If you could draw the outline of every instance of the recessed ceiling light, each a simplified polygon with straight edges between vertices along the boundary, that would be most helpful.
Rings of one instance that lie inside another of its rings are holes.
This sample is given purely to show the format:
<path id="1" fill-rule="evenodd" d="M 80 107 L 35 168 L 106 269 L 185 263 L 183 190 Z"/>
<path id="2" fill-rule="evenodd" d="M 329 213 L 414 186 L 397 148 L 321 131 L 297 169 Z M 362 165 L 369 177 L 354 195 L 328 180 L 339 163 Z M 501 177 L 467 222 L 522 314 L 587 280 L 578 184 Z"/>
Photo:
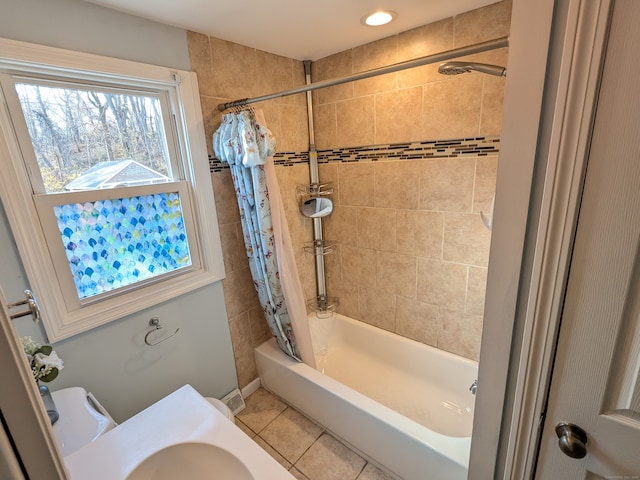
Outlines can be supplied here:
<path id="1" fill-rule="evenodd" d="M 393 11 L 387 10 L 380 10 L 365 16 L 361 18 L 361 24 L 368 26 L 380 26 L 389 23 L 397 17 L 397 13 Z"/>

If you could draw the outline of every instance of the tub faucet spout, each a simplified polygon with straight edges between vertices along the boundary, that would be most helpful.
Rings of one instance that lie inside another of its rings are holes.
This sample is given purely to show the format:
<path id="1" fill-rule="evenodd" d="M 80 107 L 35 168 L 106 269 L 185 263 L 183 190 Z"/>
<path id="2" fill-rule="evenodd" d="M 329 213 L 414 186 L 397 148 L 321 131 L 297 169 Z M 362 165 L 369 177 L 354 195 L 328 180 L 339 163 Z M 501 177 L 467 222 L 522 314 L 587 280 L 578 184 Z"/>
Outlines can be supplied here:
<path id="1" fill-rule="evenodd" d="M 478 384 L 478 380 L 476 378 L 470 387 L 469 390 L 474 396 L 476 393 Z"/>

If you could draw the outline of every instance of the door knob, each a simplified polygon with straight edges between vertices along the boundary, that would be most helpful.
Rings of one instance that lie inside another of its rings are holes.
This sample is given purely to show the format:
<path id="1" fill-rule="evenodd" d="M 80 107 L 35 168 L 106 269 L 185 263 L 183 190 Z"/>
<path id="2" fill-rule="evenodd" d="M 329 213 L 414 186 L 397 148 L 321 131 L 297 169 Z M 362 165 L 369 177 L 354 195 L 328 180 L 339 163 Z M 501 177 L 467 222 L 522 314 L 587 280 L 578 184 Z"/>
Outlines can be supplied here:
<path id="1" fill-rule="evenodd" d="M 580 426 L 565 422 L 561 422 L 556 425 L 555 430 L 559 440 L 559 446 L 563 453 L 570 457 L 578 459 L 585 457 L 587 453 L 586 446 L 588 440 L 586 432 Z"/>

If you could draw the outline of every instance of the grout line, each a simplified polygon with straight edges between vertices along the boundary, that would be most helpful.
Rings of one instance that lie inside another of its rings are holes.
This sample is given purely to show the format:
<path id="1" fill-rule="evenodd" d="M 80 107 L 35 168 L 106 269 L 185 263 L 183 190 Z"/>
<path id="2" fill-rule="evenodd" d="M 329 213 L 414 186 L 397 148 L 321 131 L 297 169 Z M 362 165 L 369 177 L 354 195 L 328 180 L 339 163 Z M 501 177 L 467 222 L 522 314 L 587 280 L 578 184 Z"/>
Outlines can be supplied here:
<path id="1" fill-rule="evenodd" d="M 369 462 L 365 460 L 365 462 L 360 471 L 356 476 L 354 479 L 354 480 L 358 480 L 363 473 L 366 467 L 369 463 Z"/>

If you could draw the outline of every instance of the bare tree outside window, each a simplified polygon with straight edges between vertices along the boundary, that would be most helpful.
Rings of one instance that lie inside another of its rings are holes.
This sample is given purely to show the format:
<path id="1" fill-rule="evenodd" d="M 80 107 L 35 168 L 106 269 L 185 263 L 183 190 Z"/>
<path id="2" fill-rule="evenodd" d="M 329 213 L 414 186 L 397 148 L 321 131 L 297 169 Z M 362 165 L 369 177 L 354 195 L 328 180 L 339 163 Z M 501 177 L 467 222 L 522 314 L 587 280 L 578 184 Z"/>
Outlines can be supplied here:
<path id="1" fill-rule="evenodd" d="M 159 174 L 170 177 L 168 155 L 159 99 L 152 96 L 138 95 L 24 83 L 15 83 L 16 89 L 22 108 L 44 184 L 47 193 L 63 192 L 68 184 L 99 163 L 132 160 Z"/>

